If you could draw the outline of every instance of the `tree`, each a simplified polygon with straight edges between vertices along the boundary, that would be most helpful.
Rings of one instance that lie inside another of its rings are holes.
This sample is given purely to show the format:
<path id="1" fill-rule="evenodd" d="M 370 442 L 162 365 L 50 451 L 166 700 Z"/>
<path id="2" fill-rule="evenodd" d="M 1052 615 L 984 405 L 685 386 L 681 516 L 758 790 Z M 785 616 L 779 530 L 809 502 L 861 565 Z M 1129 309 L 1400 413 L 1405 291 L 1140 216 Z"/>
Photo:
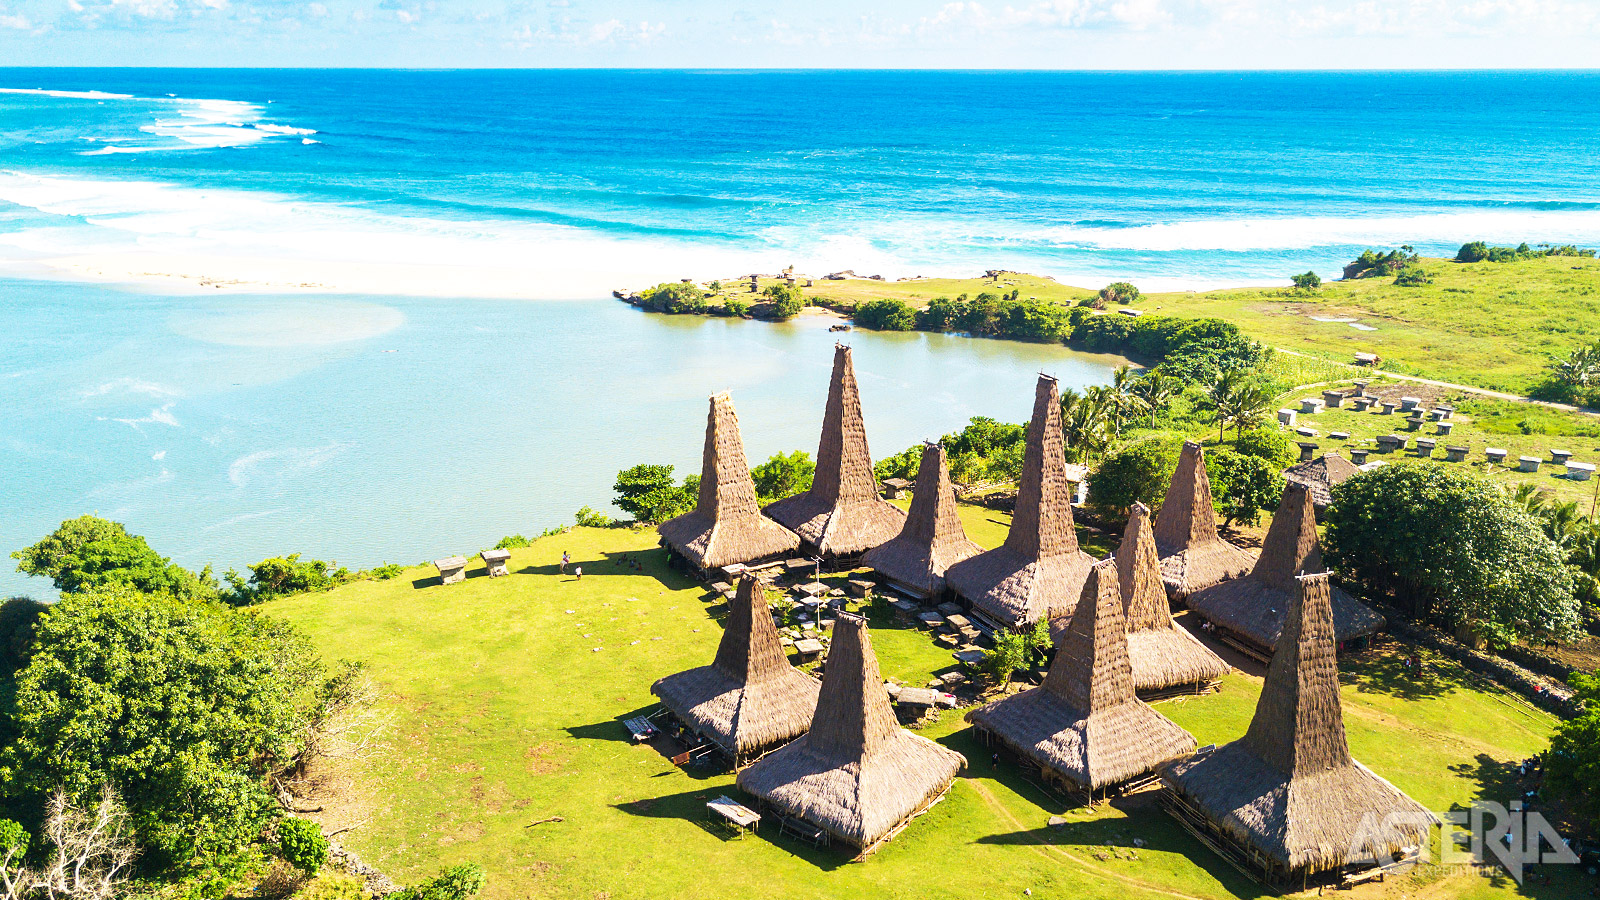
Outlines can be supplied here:
<path id="1" fill-rule="evenodd" d="M 1212 411 L 1219 430 L 1219 442 L 1225 438 L 1225 428 L 1231 425 L 1237 429 L 1238 436 L 1242 437 L 1244 430 L 1261 423 L 1271 406 L 1273 395 L 1269 389 L 1243 369 L 1224 369 L 1215 377 L 1201 402 L 1201 408 Z"/>
<path id="2" fill-rule="evenodd" d="M 1142 295 L 1136 286 L 1127 282 L 1116 282 L 1103 287 L 1099 292 L 1097 298 L 1100 302 L 1101 307 L 1112 302 L 1127 305 L 1138 301 Z"/>
<path id="3" fill-rule="evenodd" d="M 1176 466 L 1179 443 L 1170 437 L 1151 437 L 1136 442 L 1107 456 L 1090 475 L 1088 481 L 1088 504 L 1112 519 L 1124 517 L 1133 503 L 1139 501 L 1153 506 L 1158 505 L 1166 490 Z"/>
<path id="4" fill-rule="evenodd" d="M 762 292 L 770 300 L 769 315 L 775 319 L 787 319 L 799 314 L 807 304 L 799 287 L 787 284 L 773 284 Z"/>
<path id="5" fill-rule="evenodd" d="M 1263 511 L 1276 508 L 1284 491 L 1285 481 L 1278 468 L 1260 456 L 1248 455 L 1226 449 L 1216 449 L 1207 455 L 1206 465 L 1217 510 L 1223 514 L 1227 525 L 1237 523 L 1252 526 L 1258 522 Z"/>
<path id="6" fill-rule="evenodd" d="M 1081 395 L 1072 389 L 1062 390 L 1060 397 L 1066 458 L 1071 462 L 1083 463 L 1096 458 L 1104 452 L 1111 442 L 1110 430 L 1099 401 L 1102 394 L 1091 391 Z"/>
<path id="7" fill-rule="evenodd" d="M 0 788 L 13 802 L 38 802 L 60 790 L 71 804 L 93 803 L 102 786 L 114 789 L 126 804 L 139 843 L 158 864 L 179 864 L 206 854 L 229 852 L 253 841 L 278 812 L 271 783 L 297 763 L 317 722 L 324 721 L 332 682 L 308 642 L 286 624 L 210 602 L 181 601 L 164 595 L 142 595 L 123 590 L 67 595 L 40 618 L 30 663 L 17 674 L 9 742 L 0 753 Z"/>
<path id="8" fill-rule="evenodd" d="M 1244 455 L 1257 457 L 1265 461 L 1275 470 L 1280 471 L 1296 463 L 1299 455 L 1298 446 L 1281 431 L 1271 428 L 1256 427 L 1244 431 L 1238 434 L 1232 448 L 1235 452 Z"/>
<path id="9" fill-rule="evenodd" d="M 1581 346 L 1573 350 L 1565 360 L 1561 360 L 1550 367 L 1553 375 L 1560 384 L 1578 388 L 1587 387 L 1600 378 L 1600 342 Z"/>
<path id="10" fill-rule="evenodd" d="M 919 330 L 934 332 L 947 332 L 955 327 L 959 312 L 957 305 L 948 298 L 940 297 L 932 300 L 915 314 L 915 327 Z"/>
<path id="11" fill-rule="evenodd" d="M 646 307 L 656 311 L 673 314 L 702 313 L 706 311 L 707 305 L 704 293 L 695 285 L 683 282 L 661 283 L 643 292 L 641 296 Z"/>
<path id="12" fill-rule="evenodd" d="M 898 331 L 910 331 L 916 326 L 916 315 L 908 305 L 897 299 L 879 299 L 869 301 L 856 307 L 852 320 L 859 326 L 875 330 Z"/>
<path id="13" fill-rule="evenodd" d="M 642 523 L 655 524 L 691 510 L 697 500 L 698 476 L 691 476 L 680 486 L 672 478 L 674 466 L 669 465 L 640 464 L 619 472 L 614 487 L 616 494 L 615 505 Z"/>
<path id="14" fill-rule="evenodd" d="M 778 453 L 751 470 L 758 496 L 763 504 L 784 498 L 806 491 L 811 487 L 815 471 L 815 463 L 807 453 L 797 450 L 788 454 Z"/>
<path id="15" fill-rule="evenodd" d="M 1169 406 L 1174 396 L 1181 390 L 1181 386 L 1177 380 L 1168 376 L 1158 368 L 1148 371 L 1138 378 L 1131 387 L 1131 392 L 1143 405 L 1150 415 L 1150 427 L 1154 429 L 1158 412 L 1165 411 Z"/>
<path id="16" fill-rule="evenodd" d="M 1575 699 L 1582 703 L 1582 713 L 1558 724 L 1551 738 L 1550 752 L 1545 760 L 1551 786 L 1568 794 L 1576 801 L 1574 805 L 1588 820 L 1592 829 L 1600 829 L 1600 672 L 1592 675 L 1575 674 L 1570 680 L 1575 692 Z"/>
<path id="17" fill-rule="evenodd" d="M 1483 261 L 1490 256 L 1488 245 L 1482 241 L 1473 241 L 1462 245 L 1454 259 L 1459 262 L 1468 263 Z"/>
<path id="18" fill-rule="evenodd" d="M 55 587 L 63 593 L 74 593 L 107 588 L 128 587 L 138 591 L 194 599 L 217 596 L 217 587 L 207 571 L 198 575 L 173 564 L 152 550 L 143 537 L 130 534 L 122 524 L 90 515 L 64 521 L 53 533 L 30 547 L 12 554 L 19 562 L 18 569 L 26 574 L 50 578 Z"/>
<path id="19" fill-rule="evenodd" d="M 1307 292 L 1314 292 L 1321 288 L 1322 280 L 1314 271 L 1308 271 L 1301 274 L 1293 275 L 1291 279 L 1295 289 Z"/>
<path id="20" fill-rule="evenodd" d="M 227 600 L 238 605 L 247 605 L 294 594 L 329 590 L 351 577 L 347 569 L 337 568 L 337 564 L 319 560 L 300 561 L 300 554 L 294 553 L 287 556 L 269 558 L 249 567 L 251 574 L 247 581 L 231 570 L 224 575 L 231 587 Z"/>
<path id="21" fill-rule="evenodd" d="M 1574 596 L 1572 578 L 1560 551 L 1535 520 L 1486 477 L 1457 469 L 1425 464 L 1394 464 L 1356 476 L 1333 488 L 1333 502 L 1326 514 L 1325 556 L 1344 578 L 1377 594 L 1391 596 L 1414 618 L 1473 633 L 1501 646 L 1519 640 L 1561 640 L 1577 631 L 1580 607 Z"/>
<path id="22" fill-rule="evenodd" d="M 320 870 L 327 860 L 329 848 L 329 842 L 318 825 L 310 820 L 290 817 L 283 820 L 278 826 L 279 851 L 283 859 L 308 876 Z"/>

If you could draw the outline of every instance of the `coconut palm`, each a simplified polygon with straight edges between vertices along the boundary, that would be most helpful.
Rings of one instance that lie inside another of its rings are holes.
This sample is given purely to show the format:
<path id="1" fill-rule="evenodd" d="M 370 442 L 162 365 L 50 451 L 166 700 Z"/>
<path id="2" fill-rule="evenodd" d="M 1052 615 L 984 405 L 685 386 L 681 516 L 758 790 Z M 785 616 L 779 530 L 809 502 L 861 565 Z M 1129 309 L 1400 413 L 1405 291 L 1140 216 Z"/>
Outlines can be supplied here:
<path id="1" fill-rule="evenodd" d="M 1149 412 L 1151 428 L 1155 428 L 1157 413 L 1167 408 L 1181 387 L 1178 379 L 1168 376 L 1158 368 L 1147 372 L 1136 380 L 1131 387 L 1131 392 Z"/>

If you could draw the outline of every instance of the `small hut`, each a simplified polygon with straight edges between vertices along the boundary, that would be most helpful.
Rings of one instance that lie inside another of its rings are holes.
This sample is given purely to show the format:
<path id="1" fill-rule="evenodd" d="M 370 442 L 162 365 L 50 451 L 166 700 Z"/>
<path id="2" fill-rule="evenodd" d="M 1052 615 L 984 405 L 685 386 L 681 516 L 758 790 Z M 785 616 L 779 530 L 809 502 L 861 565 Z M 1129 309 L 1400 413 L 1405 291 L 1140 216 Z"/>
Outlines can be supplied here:
<path id="1" fill-rule="evenodd" d="M 1179 462 L 1155 521 L 1154 537 L 1160 559 L 1161 579 L 1170 597 L 1179 601 L 1198 591 L 1245 574 L 1254 565 L 1254 557 L 1248 552 L 1230 544 L 1220 537 L 1201 445 L 1188 440 L 1183 446 Z"/>
<path id="2" fill-rule="evenodd" d="M 760 562 L 784 556 L 799 547 L 800 537 L 762 515 L 742 442 L 738 420 L 730 395 L 724 392 L 711 396 L 696 509 L 657 526 L 664 545 L 703 571 L 741 564 Z"/>
<path id="3" fill-rule="evenodd" d="M 1068 618 L 1095 559 L 1079 549 L 1071 505 L 1073 492 L 1066 476 L 1058 386 L 1054 378 L 1041 375 L 1036 388 L 1036 399 L 1028 431 L 1016 507 L 1011 527 L 1003 545 L 951 566 L 946 575 L 949 586 L 969 602 L 974 613 L 997 627 L 1013 628 L 1026 626 L 1055 615 L 1057 606 Z"/>
<path id="4" fill-rule="evenodd" d="M 949 566 L 983 552 L 981 547 L 967 539 L 957 510 L 954 492 L 949 477 L 945 451 L 941 445 L 929 442 L 923 449 L 909 514 L 899 536 L 867 552 L 862 561 L 899 589 L 923 598 L 937 598 L 945 593 L 945 572 Z"/>
<path id="5" fill-rule="evenodd" d="M 1192 692 L 1206 689 L 1232 668 L 1190 633 L 1174 621 L 1160 577 L 1159 562 L 1151 528 L 1148 506 L 1137 502 L 1133 506 L 1116 558 L 1118 584 L 1127 618 L 1128 650 L 1135 687 L 1146 698 L 1178 692 Z M 1050 624 L 1058 647 L 1067 632 L 1067 621 L 1059 618 Z"/>
<path id="6" fill-rule="evenodd" d="M 817 709 L 807 734 L 745 769 L 737 777 L 737 786 L 780 815 L 802 820 L 867 855 L 943 796 L 967 761 L 960 754 L 899 727 L 891 708 L 863 618 L 843 614 L 836 620 Z"/>
<path id="7" fill-rule="evenodd" d="M 1319 520 L 1331 503 L 1331 488 L 1360 473 L 1360 469 L 1340 454 L 1331 451 L 1318 458 L 1291 466 L 1282 473 L 1287 481 L 1304 485 L 1311 493 L 1315 513 Z"/>
<path id="8" fill-rule="evenodd" d="M 1068 630 L 1042 686 L 992 702 L 967 715 L 983 739 L 1002 744 L 1038 766 L 1047 781 L 1061 781 L 1091 799 L 1152 773 L 1159 765 L 1191 755 L 1197 746 L 1194 737 L 1137 698 L 1128 652 L 1128 639 L 1115 562 L 1108 560 L 1091 568 Z"/>
<path id="9" fill-rule="evenodd" d="M 1250 655 L 1266 661 L 1272 655 L 1296 591 L 1296 576 L 1323 571 L 1310 491 L 1303 484 L 1289 483 L 1270 525 L 1257 563 L 1247 576 L 1206 589 L 1187 598 L 1189 607 L 1215 626 L 1220 638 Z M 1380 630 L 1386 622 L 1382 616 L 1338 588 L 1330 587 L 1333 628 L 1338 644 L 1365 639 Z"/>
<path id="10" fill-rule="evenodd" d="M 1216 851 L 1260 875 L 1269 885 L 1299 889 L 1344 871 L 1351 874 L 1411 858 L 1428 845 L 1430 826 L 1438 821 L 1415 801 L 1350 757 L 1343 721 L 1335 653 L 1334 613 L 1327 574 L 1300 576 L 1290 595 L 1282 643 L 1272 658 L 1252 721 L 1243 739 L 1167 767 L 1161 775 L 1167 789 L 1163 800 L 1178 821 Z"/>
<path id="11" fill-rule="evenodd" d="M 805 733 L 817 706 L 819 687 L 814 679 L 791 666 L 784 653 L 762 587 L 754 577 L 743 577 L 731 605 L 714 663 L 661 678 L 650 689 L 688 730 L 713 744 L 739 766 Z"/>
<path id="12" fill-rule="evenodd" d="M 865 431 L 849 347 L 838 344 L 836 352 L 812 487 L 808 491 L 768 504 L 764 513 L 799 535 L 809 549 L 828 559 L 850 560 L 898 535 L 904 523 L 906 513 L 879 497 Z"/>

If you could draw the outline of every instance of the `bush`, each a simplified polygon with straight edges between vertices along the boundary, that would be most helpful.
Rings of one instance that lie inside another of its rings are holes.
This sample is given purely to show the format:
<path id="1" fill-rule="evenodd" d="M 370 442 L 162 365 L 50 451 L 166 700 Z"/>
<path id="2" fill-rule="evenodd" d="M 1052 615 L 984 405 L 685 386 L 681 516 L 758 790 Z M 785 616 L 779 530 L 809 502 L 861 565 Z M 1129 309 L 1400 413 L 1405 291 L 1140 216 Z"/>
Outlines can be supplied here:
<path id="1" fill-rule="evenodd" d="M 788 319 L 800 313 L 807 304 L 799 287 L 786 284 L 774 284 L 765 289 L 763 293 L 769 300 L 769 317 L 776 319 Z"/>
<path id="2" fill-rule="evenodd" d="M 1367 277 L 1391 275 L 1397 272 L 1408 263 L 1418 259 L 1411 246 L 1404 246 L 1386 253 L 1370 249 L 1366 250 L 1355 260 L 1345 266 L 1342 275 L 1347 280 Z"/>
<path id="3" fill-rule="evenodd" d="M 1298 462 L 1299 453 L 1297 445 L 1282 432 L 1272 428 L 1255 428 L 1244 431 L 1232 445 L 1233 451 L 1242 455 L 1258 457 L 1280 471 Z"/>
<path id="4" fill-rule="evenodd" d="M 575 513 L 575 522 L 578 527 L 607 528 L 613 527 L 616 523 L 614 519 L 599 512 L 586 505 Z"/>
<path id="5" fill-rule="evenodd" d="M 300 554 L 296 553 L 283 557 L 269 558 L 249 567 L 251 575 L 247 581 L 231 570 L 224 575 L 231 587 L 227 600 L 240 605 L 262 602 L 287 595 L 329 590 L 349 577 L 348 569 L 334 569 L 337 564 L 319 560 L 300 561 Z"/>
<path id="6" fill-rule="evenodd" d="M 517 549 L 529 547 L 534 541 L 520 534 L 504 536 L 500 541 L 496 543 L 494 549 Z"/>
<path id="7" fill-rule="evenodd" d="M 1423 270 L 1415 266 L 1407 266 L 1398 272 L 1393 283 L 1394 285 L 1407 287 L 1422 286 L 1433 283 L 1433 279 Z"/>
<path id="8" fill-rule="evenodd" d="M 1571 680 L 1576 699 L 1582 703 L 1582 713 L 1558 724 L 1551 738 L 1551 745 L 1546 764 L 1551 786 L 1573 797 L 1574 805 L 1587 820 L 1591 829 L 1600 830 L 1600 673 L 1593 675 L 1575 674 Z"/>
<path id="9" fill-rule="evenodd" d="M 984 659 L 982 668 L 1000 684 L 1008 684 L 1014 672 L 1028 670 L 1041 661 L 1052 646 L 1048 624 L 1042 620 L 1026 631 L 1006 630 L 998 631 L 994 638 L 994 648 Z"/>
<path id="10" fill-rule="evenodd" d="M 1461 245 L 1455 257 L 1455 261 L 1466 263 L 1478 262 L 1487 259 L 1489 255 L 1489 248 L 1485 241 L 1474 241 Z"/>
<path id="11" fill-rule="evenodd" d="M 298 818 L 287 818 L 278 824 L 279 851 L 282 858 L 306 875 L 313 875 L 327 862 L 329 842 L 315 822 Z"/>
<path id="12" fill-rule="evenodd" d="M 752 470 L 752 476 L 760 502 L 766 503 L 781 499 L 809 490 L 813 481 L 815 470 L 815 463 L 808 454 L 802 451 L 794 451 L 788 454 L 776 454 Z"/>
<path id="13" fill-rule="evenodd" d="M 1138 301 L 1142 295 L 1136 286 L 1127 282 L 1116 282 L 1103 287 L 1098 293 L 1097 299 L 1101 302 L 1101 307 L 1112 302 L 1124 305 L 1130 304 Z"/>
<path id="14" fill-rule="evenodd" d="M 26 665 L 30 656 L 37 622 L 40 616 L 50 608 L 48 604 L 25 597 L 13 597 L 0 602 L 0 675 L 7 676 Z"/>
<path id="15" fill-rule="evenodd" d="M 434 878 L 390 895 L 393 900 L 468 900 L 479 893 L 486 883 L 486 876 L 482 869 L 474 864 L 461 864 L 444 869 Z"/>
<path id="16" fill-rule="evenodd" d="M 1262 457 L 1240 453 L 1226 449 L 1218 449 L 1208 454 L 1206 461 L 1213 496 L 1218 511 L 1222 513 L 1228 526 L 1235 523 L 1251 526 L 1257 524 L 1263 511 L 1277 508 L 1285 487 L 1285 480 L 1276 466 Z"/>
<path id="17" fill-rule="evenodd" d="M 634 516 L 637 521 L 647 524 L 656 524 L 690 511 L 697 500 L 699 475 L 689 476 L 681 486 L 672 479 L 673 465 L 640 464 L 619 472 L 614 486 L 617 496 L 614 502 L 618 508 Z"/>
<path id="18" fill-rule="evenodd" d="M 708 306 L 705 295 L 696 285 L 682 282 L 661 283 L 643 292 L 641 297 L 646 307 L 656 311 L 672 314 L 693 314 L 706 312 Z"/>
<path id="19" fill-rule="evenodd" d="M 917 311 L 915 315 L 915 327 L 919 330 L 937 332 L 946 332 L 955 329 L 959 311 L 957 305 L 948 298 L 940 297 L 930 301 L 928 305 Z"/>
<path id="20" fill-rule="evenodd" d="M 1322 280 L 1313 270 L 1291 276 L 1291 280 L 1295 289 L 1300 291 L 1313 292 L 1321 288 Z"/>
<path id="21" fill-rule="evenodd" d="M 90 515 L 64 521 L 52 534 L 27 548 L 13 553 L 12 557 L 19 560 L 18 570 L 30 575 L 50 578 L 54 586 L 64 594 L 123 587 L 144 593 L 157 593 L 184 599 L 206 599 L 216 597 L 219 590 L 207 571 L 198 575 L 173 564 L 150 548 L 144 537 L 130 534 L 122 524 Z"/>
<path id="22" fill-rule="evenodd" d="M 745 317 L 749 312 L 752 306 L 749 302 L 739 298 L 733 297 L 729 297 L 724 302 L 721 308 L 723 315 L 729 317 Z"/>
<path id="23" fill-rule="evenodd" d="M 1126 517 L 1128 510 L 1135 501 L 1143 502 L 1153 508 L 1159 505 L 1175 470 L 1180 442 L 1168 437 L 1151 437 L 1138 441 L 1107 456 L 1088 478 L 1088 505 L 1106 517 L 1119 520 Z"/>
<path id="24" fill-rule="evenodd" d="M 897 299 L 878 299 L 865 302 L 856 307 L 853 316 L 854 323 L 859 326 L 875 330 L 896 331 L 910 331 L 916 326 L 916 314 L 908 305 Z"/>
<path id="25" fill-rule="evenodd" d="M 1435 622 L 1449 628 L 1466 628 L 1501 646 L 1520 640 L 1560 640 L 1577 632 L 1580 611 L 1564 556 L 1538 523 L 1484 476 L 1436 465 L 1401 463 L 1362 473 L 1333 488 L 1333 501 L 1326 514 L 1325 557 L 1345 579 L 1376 594 L 1391 596 L 1416 619 Z"/>
<path id="26" fill-rule="evenodd" d="M 390 580 L 402 574 L 406 568 L 401 565 L 387 563 L 371 570 L 369 574 L 374 578 L 380 580 Z"/>

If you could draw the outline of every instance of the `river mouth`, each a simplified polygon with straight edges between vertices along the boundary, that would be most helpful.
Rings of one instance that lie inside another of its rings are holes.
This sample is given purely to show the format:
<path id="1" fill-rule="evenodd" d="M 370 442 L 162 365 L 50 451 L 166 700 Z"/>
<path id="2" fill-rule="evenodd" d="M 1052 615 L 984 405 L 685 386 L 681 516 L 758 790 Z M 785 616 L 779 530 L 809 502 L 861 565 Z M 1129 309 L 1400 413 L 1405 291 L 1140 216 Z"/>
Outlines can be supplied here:
<path id="1" fill-rule="evenodd" d="M 360 568 L 478 550 L 511 533 L 532 534 L 570 521 L 581 506 L 607 507 L 617 471 L 639 462 L 672 463 L 682 476 L 698 470 L 709 394 L 731 389 L 751 462 L 797 449 L 815 453 L 835 341 L 852 344 L 871 448 L 878 459 L 960 428 L 974 416 L 1026 422 L 1038 372 L 1048 372 L 1072 389 L 1104 382 L 1121 359 L 1044 345 L 923 333 L 831 332 L 835 316 L 804 316 L 782 323 L 649 314 L 609 299 L 533 303 L 474 299 L 163 294 L 78 284 L 7 280 L 0 329 L 20 337 L 0 373 L 0 529 L 8 551 L 27 545 L 67 518 L 91 511 L 123 522 L 181 565 L 239 567 L 270 555 L 300 551 Z M 42 581 L 0 572 L 0 593 L 50 594 Z"/>

